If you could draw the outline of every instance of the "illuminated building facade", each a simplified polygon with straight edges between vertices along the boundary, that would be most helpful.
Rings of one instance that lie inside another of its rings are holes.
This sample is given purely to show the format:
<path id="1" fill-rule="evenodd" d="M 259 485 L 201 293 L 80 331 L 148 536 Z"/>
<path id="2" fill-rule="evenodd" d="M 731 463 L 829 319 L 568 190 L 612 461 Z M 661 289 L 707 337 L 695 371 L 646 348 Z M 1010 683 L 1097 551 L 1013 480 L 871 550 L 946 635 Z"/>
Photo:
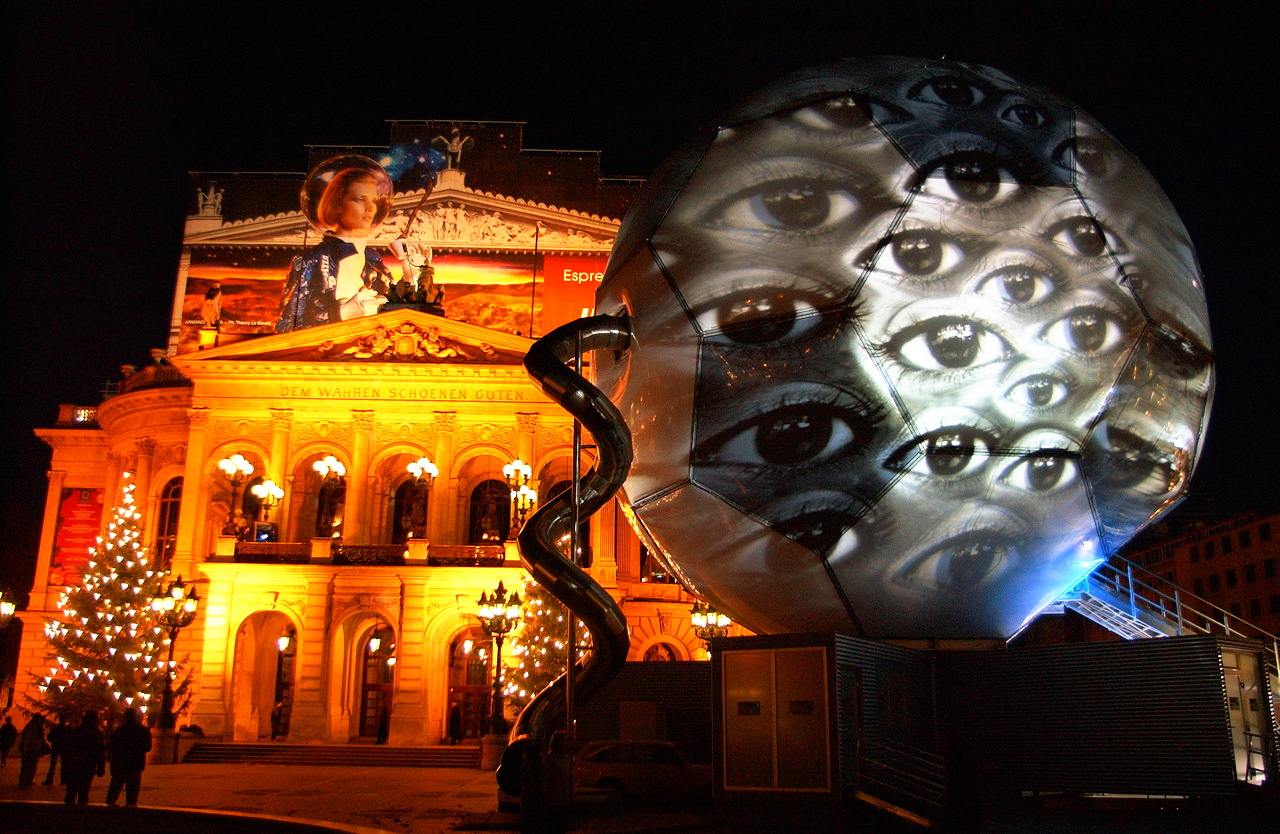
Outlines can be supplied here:
<path id="1" fill-rule="evenodd" d="M 621 215 L 638 182 L 602 180 L 596 153 L 524 150 L 521 123 L 417 122 L 391 124 L 392 148 L 407 143 L 438 147 L 447 162 L 432 190 L 400 179 L 384 222 L 368 239 L 395 279 L 407 269 L 388 244 L 410 236 L 430 248 L 435 282 L 445 293 L 439 308 L 391 304 L 380 313 L 276 333 L 281 294 L 296 259 L 321 239 L 296 206 L 302 175 L 198 174 L 177 275 L 168 345 L 144 368 L 125 366 L 118 389 L 97 406 L 64 406 L 55 426 L 36 431 L 53 449 L 39 558 L 20 661 L 19 682 L 48 669 L 40 618 L 55 616 L 60 589 L 76 582 L 91 546 L 119 493 L 123 472 L 133 473 L 146 540 L 175 573 L 200 584 L 201 614 L 178 640 L 178 656 L 188 655 L 197 689 L 182 720 L 226 740 L 346 741 L 373 737 L 388 720 L 392 745 L 432 744 L 446 736 L 453 703 L 464 712 L 464 735 L 480 735 L 487 719 L 491 655 L 476 613 L 478 597 L 501 582 L 518 589 L 523 572 L 513 543 L 511 485 L 502 468 L 517 459 L 530 465 L 527 485 L 539 504 L 568 486 L 572 470 L 572 422 L 529 381 L 521 362 L 534 338 L 590 310 Z M 630 659 L 687 660 L 707 657 L 689 621 L 690 598 L 653 563 L 613 504 L 589 522 L 592 575 L 624 604 L 633 638 Z M 389 149 L 311 148 L 312 163 L 340 154 L 384 155 Z M 409 468 L 425 459 L 435 465 L 434 478 Z"/>
<path id="2" fill-rule="evenodd" d="M 1215 605 L 1228 616 L 1242 619 L 1272 634 L 1280 633 L 1280 513 L 1263 514 L 1248 512 L 1217 523 L 1200 526 L 1127 555 L 1129 559 Z"/>

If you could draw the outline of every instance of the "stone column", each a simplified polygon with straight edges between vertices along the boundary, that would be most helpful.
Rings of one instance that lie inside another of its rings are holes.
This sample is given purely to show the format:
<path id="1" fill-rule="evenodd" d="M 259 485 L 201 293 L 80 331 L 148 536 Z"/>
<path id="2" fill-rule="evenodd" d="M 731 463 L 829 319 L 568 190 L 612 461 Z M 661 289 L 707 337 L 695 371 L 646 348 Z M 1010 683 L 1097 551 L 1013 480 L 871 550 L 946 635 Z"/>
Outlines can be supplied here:
<path id="1" fill-rule="evenodd" d="M 352 410 L 354 432 L 352 451 L 352 466 L 347 489 L 343 528 L 344 540 L 353 544 L 368 544 L 369 521 L 367 517 L 369 474 L 369 466 L 373 425 L 373 410 Z"/>
<path id="2" fill-rule="evenodd" d="M 518 458 L 532 466 L 534 464 L 536 431 L 540 415 L 536 413 L 517 413 L 517 432 L 515 453 Z M 538 474 L 534 472 L 534 478 Z"/>
<path id="3" fill-rule="evenodd" d="M 390 727 L 390 742 L 399 746 L 420 746 L 438 741 L 434 733 L 428 738 L 427 725 L 427 687 L 430 679 L 426 667 L 426 655 L 423 637 L 426 630 L 426 600 L 427 580 L 425 571 L 416 570 L 401 575 L 401 610 L 396 649 L 395 698 Z"/>
<path id="4" fill-rule="evenodd" d="M 33 585 L 29 600 L 28 610 L 48 610 L 50 606 L 46 598 L 51 595 L 47 582 L 53 551 L 58 519 L 58 512 L 67 472 L 63 470 L 49 470 L 47 474 L 48 482 L 44 517 Z"/>
<path id="5" fill-rule="evenodd" d="M 432 459 L 439 469 L 439 475 L 433 486 L 428 508 L 429 516 L 427 527 L 429 536 L 434 541 L 457 543 L 461 540 L 455 527 L 456 511 L 460 498 L 457 494 L 457 481 L 453 475 L 454 461 L 454 432 L 456 424 L 456 412 L 435 412 L 435 447 Z"/>
<path id="6" fill-rule="evenodd" d="M 270 409 L 272 425 L 272 433 L 270 453 L 271 458 L 267 463 L 267 476 L 286 492 L 280 503 L 273 511 L 273 520 L 278 524 L 282 539 L 287 539 L 292 479 L 287 477 L 286 467 L 289 455 L 289 448 L 293 413 L 291 409 Z"/>
<path id="7" fill-rule="evenodd" d="M 103 519 L 104 525 L 110 514 L 110 509 L 117 504 L 121 496 L 121 473 L 124 467 L 124 457 L 116 452 L 107 452 L 107 473 L 104 494 L 104 514 Z"/>
<path id="8" fill-rule="evenodd" d="M 189 434 L 187 453 L 184 470 L 183 495 L 179 516 L 178 533 L 172 565 L 175 574 L 193 575 L 196 562 L 200 560 L 196 549 L 203 546 L 203 526 L 210 494 L 209 484 L 204 471 L 207 456 L 209 409 L 205 407 L 188 408 Z"/>
<path id="9" fill-rule="evenodd" d="M 209 584 L 202 591 L 203 598 L 196 622 L 201 626 L 199 660 L 196 665 L 199 675 L 198 700 L 190 716 L 191 723 L 200 725 L 206 733 L 222 736 L 224 741 L 231 741 L 234 728 L 228 723 L 228 700 L 232 683 L 231 674 L 234 658 L 229 652 L 234 652 L 235 642 L 231 633 L 231 615 L 235 586 L 235 573 L 224 570 L 209 574 Z"/>
<path id="10" fill-rule="evenodd" d="M 144 544 L 150 539 L 155 528 L 155 520 L 154 516 L 155 500 L 151 493 L 151 483 L 156 442 L 154 438 L 144 437 L 135 440 L 136 467 L 134 481 L 136 489 L 134 494 L 143 519 L 143 536 Z"/>
<path id="11" fill-rule="evenodd" d="M 327 613 L 332 603 L 332 588 L 329 578 L 310 578 L 307 582 L 306 597 L 302 613 L 302 628 L 297 637 L 298 652 L 295 656 L 295 697 L 290 724 L 289 741 L 299 743 L 329 741 L 329 719 L 327 713 L 324 683 L 326 679 Z"/>

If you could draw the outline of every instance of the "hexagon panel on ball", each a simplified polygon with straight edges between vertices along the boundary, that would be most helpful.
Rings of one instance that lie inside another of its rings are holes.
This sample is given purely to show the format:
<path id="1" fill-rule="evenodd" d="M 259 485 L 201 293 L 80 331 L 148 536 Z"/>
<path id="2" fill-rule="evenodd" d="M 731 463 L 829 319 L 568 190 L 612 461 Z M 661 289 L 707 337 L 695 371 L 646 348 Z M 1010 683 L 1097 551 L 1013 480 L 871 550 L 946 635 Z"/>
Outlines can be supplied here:
<path id="1" fill-rule="evenodd" d="M 1197 458 L 1213 390 L 1213 364 L 1203 287 L 1188 233 L 1151 176 L 1116 140 L 1070 102 L 990 68 L 947 61 L 880 58 L 837 62 L 785 77 L 694 137 L 661 166 L 624 222 L 597 300 L 597 312 L 630 317 L 631 349 L 597 359 L 597 379 L 633 431 L 636 458 L 622 495 L 637 532 L 686 583 L 736 620 L 759 632 L 831 630 L 878 638 L 1005 638 L 1183 495 Z"/>

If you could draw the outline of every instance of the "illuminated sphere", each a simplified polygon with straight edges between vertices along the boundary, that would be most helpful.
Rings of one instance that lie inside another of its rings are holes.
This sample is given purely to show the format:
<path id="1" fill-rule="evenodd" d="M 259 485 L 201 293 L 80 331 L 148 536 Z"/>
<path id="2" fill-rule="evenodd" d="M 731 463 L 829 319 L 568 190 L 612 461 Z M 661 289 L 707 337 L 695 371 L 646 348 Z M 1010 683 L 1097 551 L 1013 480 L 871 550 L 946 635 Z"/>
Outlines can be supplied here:
<path id="1" fill-rule="evenodd" d="M 624 222 L 597 298 L 597 312 L 630 317 L 631 348 L 596 359 L 598 384 L 621 410 L 634 436 L 635 460 L 623 489 L 624 506 L 643 540 L 680 578 L 730 616 L 758 632 L 839 631 L 877 638 L 1006 638 L 1181 497 L 1197 460 L 1213 387 L 1213 363 L 1202 282 L 1186 230 L 1147 170 L 1088 115 L 1063 99 L 990 68 L 945 60 L 849 59 L 785 77 L 707 128 L 662 164 Z"/>

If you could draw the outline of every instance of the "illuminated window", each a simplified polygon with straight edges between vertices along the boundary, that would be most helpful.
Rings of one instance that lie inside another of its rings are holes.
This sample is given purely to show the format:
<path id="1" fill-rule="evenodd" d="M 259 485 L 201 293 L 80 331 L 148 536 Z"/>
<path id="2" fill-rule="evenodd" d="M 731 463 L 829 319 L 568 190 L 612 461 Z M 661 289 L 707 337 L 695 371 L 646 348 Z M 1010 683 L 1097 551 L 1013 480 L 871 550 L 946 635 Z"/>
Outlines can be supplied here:
<path id="1" fill-rule="evenodd" d="M 154 548 L 158 568 L 167 568 L 171 562 L 175 547 L 182 493 L 183 479 L 179 476 L 166 483 L 161 492 L 157 510 Z"/>

